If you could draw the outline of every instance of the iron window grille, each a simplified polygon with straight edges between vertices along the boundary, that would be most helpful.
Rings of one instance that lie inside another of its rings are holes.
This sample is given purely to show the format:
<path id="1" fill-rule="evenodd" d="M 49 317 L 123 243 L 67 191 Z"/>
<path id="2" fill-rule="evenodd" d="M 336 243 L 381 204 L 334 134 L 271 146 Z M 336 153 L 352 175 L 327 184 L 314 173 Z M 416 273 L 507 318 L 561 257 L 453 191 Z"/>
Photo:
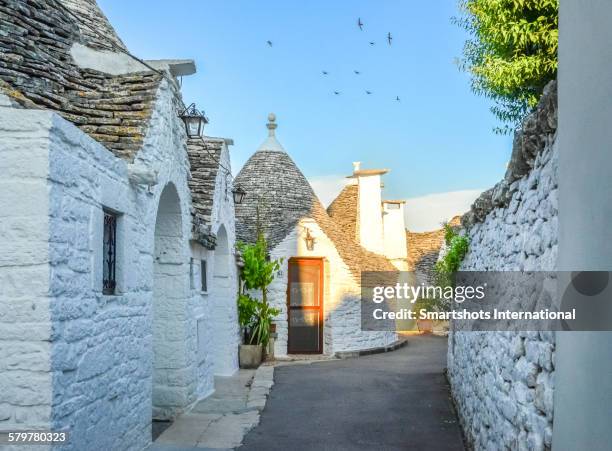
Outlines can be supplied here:
<path id="1" fill-rule="evenodd" d="M 103 253 L 103 294 L 108 295 L 114 295 L 116 290 L 116 271 L 117 249 L 117 215 L 109 211 L 105 210 L 104 211 Z"/>
<path id="2" fill-rule="evenodd" d="M 206 260 L 201 260 L 201 290 L 202 292 L 206 292 L 208 291 L 207 286 L 207 264 Z"/>

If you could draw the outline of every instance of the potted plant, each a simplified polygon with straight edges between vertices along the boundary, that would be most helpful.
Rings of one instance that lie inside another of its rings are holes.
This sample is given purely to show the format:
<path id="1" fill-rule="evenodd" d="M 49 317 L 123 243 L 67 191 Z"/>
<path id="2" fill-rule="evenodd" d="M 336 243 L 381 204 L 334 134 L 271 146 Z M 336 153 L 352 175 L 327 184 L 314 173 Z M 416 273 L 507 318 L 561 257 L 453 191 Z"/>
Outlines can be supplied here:
<path id="1" fill-rule="evenodd" d="M 261 363 L 263 356 L 263 351 L 267 345 L 270 337 L 270 331 L 273 318 L 279 314 L 279 310 L 270 306 L 267 300 L 268 287 L 280 270 L 282 259 L 270 260 L 267 251 L 267 244 L 263 234 L 259 232 L 256 244 L 237 243 L 238 248 L 242 255 L 243 263 L 238 301 L 239 320 L 244 341 L 239 350 L 240 365 L 243 369 L 256 367 Z M 256 290 L 260 292 L 261 299 L 254 298 L 248 291 Z"/>
<path id="2" fill-rule="evenodd" d="M 257 300 L 245 293 L 240 293 L 238 297 L 238 310 L 239 322 L 241 329 L 241 333 L 243 341 L 239 346 L 239 364 L 241 368 L 257 368 L 262 360 L 262 346 L 259 344 L 252 344 L 252 332 L 255 322 L 257 306 Z"/>
<path id="3" fill-rule="evenodd" d="M 427 312 L 435 311 L 437 302 L 435 299 L 429 298 L 425 298 L 421 297 L 414 303 L 413 307 L 413 311 L 416 312 L 417 318 L 417 325 L 419 332 L 426 333 L 431 333 L 433 330 L 433 321 L 430 319 L 421 319 L 420 316 L 421 311 L 423 310 Z"/>

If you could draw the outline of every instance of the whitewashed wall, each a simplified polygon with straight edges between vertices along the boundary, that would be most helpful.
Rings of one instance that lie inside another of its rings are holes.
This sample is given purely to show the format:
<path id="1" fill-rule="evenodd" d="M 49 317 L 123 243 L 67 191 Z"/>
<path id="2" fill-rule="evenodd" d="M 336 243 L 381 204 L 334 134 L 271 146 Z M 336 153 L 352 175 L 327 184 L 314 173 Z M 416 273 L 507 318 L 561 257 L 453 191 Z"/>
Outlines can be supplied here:
<path id="1" fill-rule="evenodd" d="M 228 146 L 224 143 L 219 161 L 222 166 L 217 173 L 212 216 L 212 229 L 218 236 L 218 247 L 210 258 L 212 264 L 210 270 L 211 292 L 206 296 L 211 315 L 211 321 L 210 325 L 212 333 L 211 351 L 214 362 L 214 375 L 231 376 L 238 370 L 238 347 L 240 343 L 237 308 L 238 274 L 235 257 L 235 219 L 232 189 L 229 177 L 223 167 L 231 170 L 231 161 Z"/>
<path id="2" fill-rule="evenodd" d="M 158 171 L 158 184 L 149 190 L 129 183 L 127 164 L 71 124 L 51 112 L 0 108 L 0 131 L 2 175 L 1 209 L 0 280 L 3 288 L 0 294 L 0 429 L 28 428 L 36 426 L 71 430 L 72 442 L 66 449 L 144 449 L 151 441 L 151 414 L 161 417 L 173 416 L 212 390 L 212 356 L 198 358 L 197 315 L 206 309 L 201 295 L 194 296 L 190 289 L 191 226 L 190 195 L 187 184 L 189 170 L 183 125 L 175 113 L 171 89 L 165 81 L 160 87 L 144 145 L 133 163 L 141 168 Z M 120 212 L 118 231 L 118 295 L 102 296 L 102 206 Z M 168 249 L 154 249 L 156 220 L 161 192 L 170 185 L 175 192 L 179 239 L 168 241 Z M 154 296 L 153 266 L 161 270 L 165 291 Z M 216 217 L 233 233 L 233 225 L 228 223 L 229 205 L 225 205 Z M 169 320 L 165 327 L 159 327 L 157 337 L 153 333 L 154 318 L 161 313 Z M 205 328 L 214 330 L 210 316 Z M 162 261 L 171 254 L 171 261 Z"/>
<path id="3" fill-rule="evenodd" d="M 273 259 L 283 258 L 282 272 L 269 287 L 269 300 L 272 306 L 281 310 L 276 320 L 278 337 L 275 343 L 275 356 L 287 356 L 288 327 L 287 318 L 287 292 L 288 260 L 292 257 L 321 257 L 325 258 L 324 271 L 324 354 L 331 355 L 337 352 L 357 350 L 385 346 L 397 340 L 396 332 L 374 332 L 361 330 L 361 318 L 360 289 L 349 269 L 339 255 L 334 244 L 324 233 L 314 220 L 306 218 L 302 220 L 290 234 L 270 252 Z M 306 232 L 307 227 L 315 239 L 315 248 L 311 251 L 307 250 L 304 239 Z"/>
<path id="4" fill-rule="evenodd" d="M 0 107 L 0 236 L 0 430 L 14 430 L 30 424 L 33 428 L 49 429 L 51 419 L 52 389 L 51 356 L 51 338 L 53 333 L 50 310 L 50 268 L 49 227 L 48 166 L 49 131 L 55 118 L 50 114 L 37 111 L 16 110 Z"/>

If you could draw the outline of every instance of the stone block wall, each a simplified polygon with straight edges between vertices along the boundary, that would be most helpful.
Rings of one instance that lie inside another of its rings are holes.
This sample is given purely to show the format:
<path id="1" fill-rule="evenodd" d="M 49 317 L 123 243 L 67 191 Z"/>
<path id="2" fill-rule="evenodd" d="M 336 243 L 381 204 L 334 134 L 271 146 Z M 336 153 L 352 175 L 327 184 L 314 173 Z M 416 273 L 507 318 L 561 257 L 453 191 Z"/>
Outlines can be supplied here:
<path id="1" fill-rule="evenodd" d="M 51 257 L 48 242 L 50 221 L 47 212 L 49 207 L 48 190 L 48 131 L 53 119 L 51 114 L 25 110 L 8 113 L 9 109 L 0 107 L 0 206 L 0 315 L 0 430 L 15 430 L 27 425 L 33 428 L 48 429 L 51 421 L 52 388 L 51 365 L 51 339 L 53 332 L 49 307 L 50 303 L 49 292 L 50 283 L 49 262 Z"/>
<path id="2" fill-rule="evenodd" d="M 541 450 L 550 449 L 552 440 L 554 376 L 555 372 L 555 332 L 450 332 L 448 354 L 448 374 L 459 416 L 469 444 L 476 449 L 522 449 Z M 537 110 L 526 121 L 521 132 L 516 134 L 511 164 L 505 179 L 478 199 L 463 221 L 470 243 L 470 248 L 460 270 L 492 271 L 555 270 L 556 264 L 558 233 L 558 199 L 556 131 L 556 91 L 553 83 L 548 88 Z"/>

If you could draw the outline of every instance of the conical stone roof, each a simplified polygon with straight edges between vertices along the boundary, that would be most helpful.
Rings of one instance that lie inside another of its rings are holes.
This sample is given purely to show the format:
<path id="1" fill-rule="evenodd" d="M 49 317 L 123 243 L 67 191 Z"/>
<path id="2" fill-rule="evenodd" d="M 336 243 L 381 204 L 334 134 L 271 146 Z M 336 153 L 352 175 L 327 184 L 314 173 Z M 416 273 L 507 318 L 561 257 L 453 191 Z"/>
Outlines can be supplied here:
<path id="1" fill-rule="evenodd" d="M 235 185 L 243 188 L 247 194 L 242 203 L 235 206 L 236 212 L 236 222 L 237 239 L 246 242 L 256 242 L 258 220 L 271 248 L 279 244 L 288 234 L 300 219 L 309 215 L 313 206 L 318 200 L 308 181 L 279 143 L 275 150 L 270 150 L 270 142 L 275 139 L 272 134 L 257 152 L 250 157 L 235 179 Z"/>
<path id="2" fill-rule="evenodd" d="M 244 189 L 247 193 L 242 203 L 235 205 L 237 239 L 244 242 L 253 243 L 257 237 L 258 221 L 271 249 L 275 248 L 294 228 L 302 218 L 313 218 L 329 239 L 333 241 L 339 254 L 357 279 L 362 271 L 396 271 L 395 267 L 384 257 L 365 250 L 327 214 L 308 181 L 291 158 L 277 141 L 274 132 L 276 127 L 274 115 L 270 115 L 268 127 L 270 135 L 257 152 L 248 160 L 235 179 L 234 184 Z"/>
<path id="3" fill-rule="evenodd" d="M 126 47 L 95 0 L 59 0 L 65 7 L 69 9 L 78 20 L 77 24 L 80 30 L 86 44 L 91 47 L 106 49 L 117 47 L 126 50 Z"/>

